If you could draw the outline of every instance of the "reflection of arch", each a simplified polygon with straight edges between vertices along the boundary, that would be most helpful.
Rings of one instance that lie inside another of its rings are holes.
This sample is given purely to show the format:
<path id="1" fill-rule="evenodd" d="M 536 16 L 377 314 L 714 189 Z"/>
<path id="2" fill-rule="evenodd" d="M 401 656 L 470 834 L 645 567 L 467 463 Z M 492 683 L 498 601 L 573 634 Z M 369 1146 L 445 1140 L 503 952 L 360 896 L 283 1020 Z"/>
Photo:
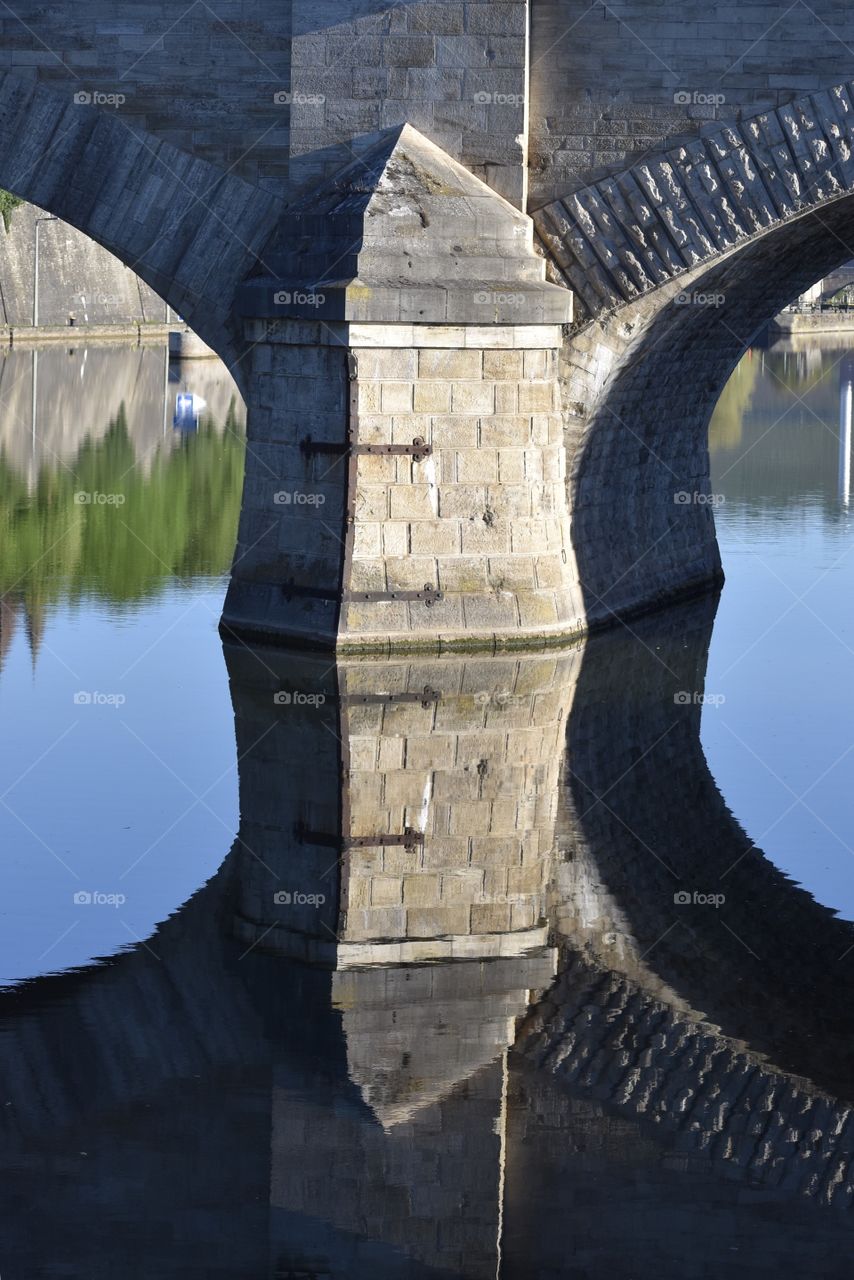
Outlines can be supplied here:
<path id="1" fill-rule="evenodd" d="M 699 725 L 706 647 L 713 609 L 705 603 L 675 615 L 669 632 L 662 618 L 631 633 L 615 631 L 587 649 L 570 719 L 563 863 L 558 874 L 557 921 L 566 943 L 559 979 L 517 1043 L 518 1060 L 551 1071 L 563 1085 L 615 1112 L 646 1135 L 684 1154 L 687 1166 L 766 1187 L 769 1199 L 805 1196 L 824 1206 L 848 1207 L 854 1198 L 850 1172 L 854 1143 L 849 1127 L 854 1031 L 850 1000 L 854 930 L 782 874 L 751 844 L 715 787 L 700 746 Z"/>
<path id="2" fill-rule="evenodd" d="M 143 278 L 220 354 L 233 359 L 241 344 L 231 318 L 234 290 L 249 270 L 276 221 L 278 204 L 272 196 L 207 162 L 192 157 L 142 131 L 133 131 L 108 110 L 74 104 L 64 93 L 6 74 L 0 83 L 3 105 L 0 117 L 0 186 L 63 219 L 102 245 Z"/>
<path id="3" fill-rule="evenodd" d="M 785 1070 L 794 1071 L 845 1097 L 854 1090 L 854 1021 L 845 980 L 854 966 L 854 928 L 776 869 L 753 844 L 725 804 L 706 763 L 699 735 L 706 651 L 713 613 L 712 601 L 675 614 L 671 630 L 648 623 L 630 633 L 619 630 L 586 650 L 569 725 L 565 836 L 574 858 L 560 870 L 562 932 L 592 940 L 615 931 L 619 939 L 595 953 L 622 968 L 616 945 L 633 979 L 662 982 L 691 1008 L 700 1009 L 734 1039 L 748 1042 Z M 678 892 L 725 895 L 721 906 L 679 905 L 673 898 Z M 622 745 L 611 754 L 597 745 L 609 740 Z"/>

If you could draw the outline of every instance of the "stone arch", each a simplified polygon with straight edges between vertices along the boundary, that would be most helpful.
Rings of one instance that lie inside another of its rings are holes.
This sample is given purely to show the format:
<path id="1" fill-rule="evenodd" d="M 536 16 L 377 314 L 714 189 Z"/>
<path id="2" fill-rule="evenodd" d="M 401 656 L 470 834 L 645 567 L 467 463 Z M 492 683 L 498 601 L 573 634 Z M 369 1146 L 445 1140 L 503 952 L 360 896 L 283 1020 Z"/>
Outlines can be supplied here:
<path id="1" fill-rule="evenodd" d="M 556 272 L 581 295 L 580 320 L 564 347 L 563 376 L 572 535 L 587 623 L 595 626 L 722 580 L 709 487 L 708 422 L 727 379 L 743 353 L 771 318 L 818 280 L 850 261 L 854 250 L 854 106 L 844 85 L 678 148 L 540 211 L 534 218 Z"/>
<path id="2" fill-rule="evenodd" d="M 64 220 L 103 246 L 157 291 L 215 351 L 232 364 L 244 347 L 234 317 L 234 292 L 256 262 L 276 223 L 280 209 L 277 199 L 234 175 L 127 124 L 110 108 L 77 103 L 63 92 L 7 74 L 0 79 L 0 186 Z"/>

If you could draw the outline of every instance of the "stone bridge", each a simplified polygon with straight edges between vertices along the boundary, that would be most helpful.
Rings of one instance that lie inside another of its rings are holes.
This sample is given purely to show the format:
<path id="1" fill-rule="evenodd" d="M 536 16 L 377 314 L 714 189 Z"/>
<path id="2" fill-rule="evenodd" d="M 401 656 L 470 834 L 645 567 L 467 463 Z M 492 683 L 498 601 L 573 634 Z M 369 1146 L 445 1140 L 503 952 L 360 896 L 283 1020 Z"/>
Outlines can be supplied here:
<path id="1" fill-rule="evenodd" d="M 327 648 L 391 651 L 546 645 L 721 580 L 708 492 L 707 420 L 727 376 L 752 336 L 776 311 L 853 256 L 848 226 L 854 169 L 850 76 L 854 15 L 833 0 L 736 6 L 729 0 L 680 7 L 678 19 L 643 0 L 483 0 L 269 4 L 269 0 L 155 0 L 105 17 L 95 0 L 61 11 L 26 0 L 1 17 L 0 184 L 79 228 L 127 263 L 230 362 L 249 406 L 249 446 L 243 512 L 224 624 L 228 629 Z"/>

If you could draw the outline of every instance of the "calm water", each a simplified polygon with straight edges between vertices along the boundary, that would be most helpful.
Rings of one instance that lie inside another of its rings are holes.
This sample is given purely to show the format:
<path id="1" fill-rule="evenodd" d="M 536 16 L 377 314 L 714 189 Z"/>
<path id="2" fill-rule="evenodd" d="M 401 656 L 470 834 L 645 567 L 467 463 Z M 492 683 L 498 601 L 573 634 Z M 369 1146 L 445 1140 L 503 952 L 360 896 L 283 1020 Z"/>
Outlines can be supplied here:
<path id="1" fill-rule="evenodd" d="M 338 664 L 222 645 L 216 631 L 239 506 L 244 412 L 227 372 L 214 362 L 170 367 L 162 349 L 16 352 L 0 362 L 0 714 L 3 723 L 0 795 L 0 1121 L 3 1131 L 0 1275 L 18 1277 L 512 1277 L 841 1277 L 849 1275 L 854 1031 L 854 895 L 852 836 L 854 534 L 840 440 L 854 353 L 830 347 L 752 353 L 736 371 L 712 423 L 713 485 L 727 583 L 722 594 L 612 632 L 560 657 Z M 443 922 L 456 943 L 405 950 L 402 929 L 421 920 L 427 937 Z M 171 425 L 179 391 L 207 401 L 195 431 Z"/>

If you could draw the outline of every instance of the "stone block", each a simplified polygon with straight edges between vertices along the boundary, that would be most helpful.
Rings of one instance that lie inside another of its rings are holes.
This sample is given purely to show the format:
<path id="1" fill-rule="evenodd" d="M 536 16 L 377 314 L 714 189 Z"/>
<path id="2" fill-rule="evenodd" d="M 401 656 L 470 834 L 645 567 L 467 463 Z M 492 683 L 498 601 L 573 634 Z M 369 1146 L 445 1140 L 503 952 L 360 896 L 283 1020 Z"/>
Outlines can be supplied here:
<path id="1" fill-rule="evenodd" d="M 371 905 L 375 907 L 388 907 L 398 906 L 402 900 L 404 882 L 400 876 L 375 875 L 370 878 L 370 897 Z M 349 906 L 355 905 L 351 898 Z"/>
<path id="2" fill-rule="evenodd" d="M 455 592 L 475 593 L 489 589 L 488 563 L 482 555 L 460 556 L 440 561 L 438 565 L 438 583 L 443 592 Z"/>
<path id="3" fill-rule="evenodd" d="M 402 907 L 373 907 L 348 911 L 345 937 L 360 940 L 391 938 L 402 938 L 406 934 L 407 914 Z"/>
<path id="4" fill-rule="evenodd" d="M 388 518 L 389 510 L 389 487 L 382 484 L 360 484 L 357 489 L 355 497 L 355 513 L 358 522 L 384 521 Z"/>
<path id="5" fill-rule="evenodd" d="M 462 484 L 478 482 L 495 483 L 499 480 L 499 454 L 498 450 L 486 448 L 462 449 L 456 452 L 456 479 Z"/>
<path id="6" fill-rule="evenodd" d="M 484 870 L 477 868 L 467 868 L 444 873 L 441 879 L 441 897 L 443 904 L 452 905 L 456 903 L 473 904 L 479 895 L 483 893 L 484 881 Z"/>
<path id="7" fill-rule="evenodd" d="M 518 403 L 520 412 L 525 413 L 547 412 L 555 407 L 555 386 L 551 381 L 541 382 L 521 383 L 518 388 Z"/>
<path id="8" fill-rule="evenodd" d="M 465 906 L 453 907 L 414 907 L 406 910 L 406 932 L 408 937 L 421 938 L 449 936 L 456 934 L 460 935 L 469 933 L 469 908 Z"/>
<path id="9" fill-rule="evenodd" d="M 479 445 L 489 447 L 513 447 L 520 448 L 529 444 L 531 440 L 531 418 L 527 415 L 502 415 L 496 414 L 485 418 L 479 423 Z"/>
<path id="10" fill-rule="evenodd" d="M 502 592 L 497 595 L 489 597 L 464 596 L 464 611 L 466 627 L 474 631 L 492 630 L 509 631 L 518 626 L 518 617 L 517 602 L 515 596 L 508 592 Z"/>
<path id="11" fill-rule="evenodd" d="M 407 521 L 390 520 L 385 522 L 381 527 L 382 553 L 388 557 L 402 557 L 408 555 L 410 551 L 410 531 L 412 527 Z M 365 552 L 361 554 L 381 554 L 378 552 Z"/>
<path id="12" fill-rule="evenodd" d="M 409 382 L 383 382 L 381 386 L 381 410 L 383 414 L 390 414 L 407 413 L 413 409 L 413 385 Z"/>
<path id="13" fill-rule="evenodd" d="M 388 557 L 383 562 L 389 590 L 420 590 L 426 582 L 435 583 L 437 576 L 435 553 L 431 555 L 422 555 L 414 554 L 406 558 Z M 414 524 L 413 530 L 422 528 L 421 524 Z"/>
<path id="14" fill-rule="evenodd" d="M 495 413 L 500 414 L 516 414 L 518 407 L 518 383 L 514 382 L 497 382 L 495 386 Z"/>
<path id="15" fill-rule="evenodd" d="M 389 36 L 384 40 L 382 50 L 382 64 L 388 67 L 417 68 L 426 68 L 435 65 L 436 61 L 435 39 L 432 33 L 421 33 L 417 34 Z"/>
<path id="16" fill-rule="evenodd" d="M 418 354 L 418 379 L 447 381 L 478 380 L 482 377 L 483 356 L 481 351 L 474 351 L 451 349 L 421 349 Z"/>
<path id="17" fill-rule="evenodd" d="M 414 408 L 416 412 L 447 414 L 450 409 L 450 384 L 439 382 L 427 382 L 419 380 L 414 386 Z"/>
<path id="18" fill-rule="evenodd" d="M 526 450 L 522 448 L 501 448 L 497 452 L 499 482 L 503 485 L 523 485 L 526 480 Z"/>
<path id="19" fill-rule="evenodd" d="M 495 388 L 492 382 L 453 382 L 451 392 L 451 406 L 453 414 L 493 414 L 495 407 Z"/>
<path id="20" fill-rule="evenodd" d="M 396 347 L 387 349 L 369 349 L 359 348 L 354 351 L 358 381 L 413 381 L 417 374 L 417 351 L 406 347 Z"/>
<path id="21" fill-rule="evenodd" d="M 381 555 L 383 548 L 382 544 L 384 531 L 388 529 L 388 525 L 382 525 L 377 522 L 359 522 L 354 528 L 354 557 L 375 557 Z"/>
<path id="22" fill-rule="evenodd" d="M 483 932 L 488 933 L 509 931 L 511 922 L 511 908 L 509 904 L 503 903 L 482 903 L 471 906 L 471 927 L 473 932 Z"/>
<path id="23" fill-rule="evenodd" d="M 440 905 L 441 876 L 425 872 L 414 873 L 403 877 L 403 901 L 406 908 L 436 907 Z"/>
<path id="24" fill-rule="evenodd" d="M 511 550 L 511 529 L 505 523 L 500 522 L 490 526 L 481 519 L 467 521 L 461 525 L 462 539 L 462 552 L 464 556 L 492 554 L 505 554 Z"/>
<path id="25" fill-rule="evenodd" d="M 450 416 L 439 416 L 432 419 L 430 430 L 430 436 L 434 449 L 449 446 L 474 448 L 478 446 L 479 425 L 476 420 L 466 419 Z M 447 388 L 450 396 L 450 387 Z"/>
<path id="26" fill-rule="evenodd" d="M 357 465 L 357 483 L 387 484 L 395 482 L 397 475 L 397 459 L 392 455 L 359 455 Z"/>
<path id="27" fill-rule="evenodd" d="M 435 490 L 431 485 L 414 483 L 410 486 L 396 486 L 389 492 L 391 520 L 421 521 L 425 520 L 432 521 L 437 518 L 437 512 L 433 505 L 438 501 Z"/>
<path id="28" fill-rule="evenodd" d="M 458 555 L 461 551 L 461 530 L 457 520 L 440 519 L 436 520 L 415 522 L 410 527 L 410 549 L 412 556 L 433 554 L 433 556 Z"/>
<path id="29" fill-rule="evenodd" d="M 543 353 L 524 352 L 512 350 L 486 350 L 483 355 L 483 378 L 498 381 L 517 381 L 521 379 L 524 365 L 523 357 L 530 355 L 539 355 Z"/>

